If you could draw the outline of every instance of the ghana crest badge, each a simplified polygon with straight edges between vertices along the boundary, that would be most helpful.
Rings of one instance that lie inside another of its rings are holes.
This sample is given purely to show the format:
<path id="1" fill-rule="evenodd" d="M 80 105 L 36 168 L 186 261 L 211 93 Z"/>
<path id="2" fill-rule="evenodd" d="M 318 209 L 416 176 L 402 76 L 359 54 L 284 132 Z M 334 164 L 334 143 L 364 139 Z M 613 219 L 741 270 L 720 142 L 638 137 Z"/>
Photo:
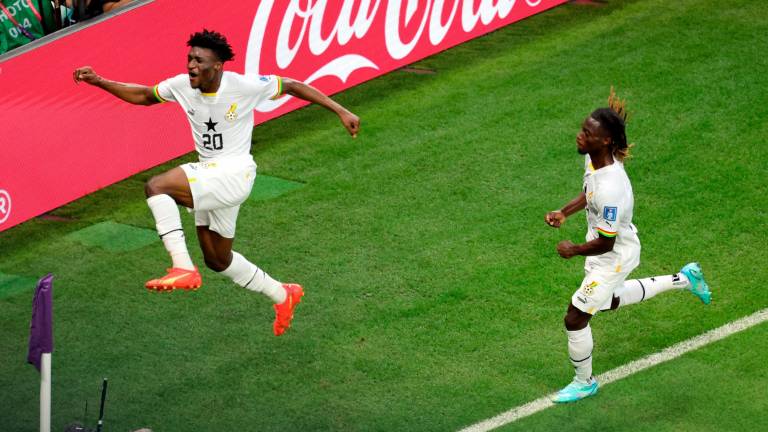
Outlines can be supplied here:
<path id="1" fill-rule="evenodd" d="M 236 120 L 238 116 L 237 111 L 236 113 L 237 108 L 237 104 L 233 103 L 225 115 L 225 119 L 229 122 L 232 122 Z"/>

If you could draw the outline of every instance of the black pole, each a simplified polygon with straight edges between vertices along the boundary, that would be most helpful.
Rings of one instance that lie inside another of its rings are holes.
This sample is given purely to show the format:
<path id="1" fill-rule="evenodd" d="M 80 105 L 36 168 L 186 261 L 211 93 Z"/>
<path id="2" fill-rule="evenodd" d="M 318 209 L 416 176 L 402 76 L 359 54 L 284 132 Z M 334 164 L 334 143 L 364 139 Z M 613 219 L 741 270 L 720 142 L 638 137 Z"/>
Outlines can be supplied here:
<path id="1" fill-rule="evenodd" d="M 107 390 L 107 378 L 103 378 L 103 384 L 101 398 L 99 418 L 97 426 L 96 432 L 101 432 L 103 424 L 104 413 L 105 401 Z"/>
<path id="2" fill-rule="evenodd" d="M 49 34 L 54 30 L 49 27 L 46 17 L 46 10 L 44 7 L 44 1 L 48 0 L 37 0 L 38 10 L 41 17 L 41 26 L 43 29 L 44 36 L 45 35 Z"/>
<path id="3" fill-rule="evenodd" d="M 63 27 L 62 19 L 61 14 L 61 7 L 59 1 L 60 0 L 53 0 L 53 11 L 54 25 L 55 29 L 53 30 L 61 30 Z"/>
<path id="4" fill-rule="evenodd" d="M 86 0 L 76 0 L 77 8 L 77 19 L 76 17 L 77 22 L 81 22 L 81 21 L 85 20 Z M 73 4 L 74 8 L 75 4 Z"/>

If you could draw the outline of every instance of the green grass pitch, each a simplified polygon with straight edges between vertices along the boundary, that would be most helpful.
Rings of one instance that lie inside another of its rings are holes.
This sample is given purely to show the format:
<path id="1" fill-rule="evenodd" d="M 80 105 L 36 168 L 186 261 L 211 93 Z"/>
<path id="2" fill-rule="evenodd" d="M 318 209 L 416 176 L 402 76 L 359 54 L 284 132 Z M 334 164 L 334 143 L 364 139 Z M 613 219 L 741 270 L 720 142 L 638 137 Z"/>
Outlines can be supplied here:
<path id="1" fill-rule="evenodd" d="M 110 378 L 105 430 L 126 431 L 147 426 L 159 431 L 453 431 L 553 392 L 571 379 L 561 316 L 582 275 L 582 260 L 560 260 L 554 246 L 560 239 L 582 240 L 586 224 L 581 216 L 572 217 L 559 232 L 544 226 L 543 215 L 576 195 L 581 187 L 582 160 L 575 151 L 575 136 L 584 117 L 606 100 L 611 84 L 630 105 L 629 140 L 637 145 L 626 167 L 635 189 L 635 218 L 644 248 L 636 277 L 670 273 L 689 261 L 700 260 L 714 291 L 713 305 L 705 307 L 688 293 L 674 292 L 593 320 L 596 373 L 601 373 L 767 307 L 768 187 L 764 178 L 768 164 L 768 9 L 761 1 L 669 0 L 611 0 L 603 7 L 564 5 L 417 63 L 435 75 L 397 71 L 335 96 L 363 119 L 358 139 L 350 140 L 336 118 L 319 107 L 306 108 L 255 128 L 253 152 L 262 175 L 293 181 L 282 195 L 250 200 L 241 209 L 235 248 L 278 279 L 303 283 L 307 293 L 288 334 L 278 339 L 271 334 L 272 309 L 267 299 L 237 287 L 212 271 L 203 271 L 204 287 L 195 293 L 149 294 L 142 283 L 162 272 L 170 262 L 159 240 L 137 248 L 109 250 L 74 239 L 73 233 L 106 223 L 152 231 L 154 224 L 143 197 L 143 182 L 192 155 L 140 174 L 54 211 L 63 221 L 35 219 L 0 234 L 0 431 L 37 431 L 39 373 L 25 362 L 32 292 L 19 284 L 54 272 L 55 351 L 53 355 L 53 431 L 82 418 L 85 399 L 89 402 L 88 423 L 95 424 L 101 377 Z M 766 324 L 605 387 L 596 397 L 576 405 L 551 408 L 501 430 L 699 431 L 759 430 L 768 423 Z M 182 214 L 193 259 L 202 265 L 190 216 Z"/>

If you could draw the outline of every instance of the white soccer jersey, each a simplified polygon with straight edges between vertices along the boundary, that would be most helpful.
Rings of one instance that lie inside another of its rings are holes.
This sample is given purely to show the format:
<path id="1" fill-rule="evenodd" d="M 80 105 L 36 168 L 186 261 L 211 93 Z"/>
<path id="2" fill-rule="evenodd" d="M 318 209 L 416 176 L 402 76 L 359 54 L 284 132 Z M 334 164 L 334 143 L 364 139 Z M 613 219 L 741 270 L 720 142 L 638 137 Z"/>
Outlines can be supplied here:
<path id="1" fill-rule="evenodd" d="M 585 161 L 584 190 L 587 202 L 586 211 L 588 227 L 586 238 L 587 242 L 595 239 L 600 235 L 616 238 L 613 250 L 605 254 L 587 257 L 586 263 L 587 267 L 601 267 L 614 272 L 628 271 L 635 267 L 639 264 L 640 244 L 636 229 L 632 222 L 634 202 L 632 186 L 621 162 L 617 160 L 612 164 L 594 171 L 588 154 Z"/>
<path id="2" fill-rule="evenodd" d="M 250 155 L 253 125 L 253 111 L 258 104 L 267 99 L 280 97 L 282 89 L 282 81 L 280 77 L 271 75 L 240 74 L 224 71 L 219 90 L 215 93 L 203 93 L 198 89 L 194 89 L 190 86 L 188 74 L 182 74 L 163 81 L 154 87 L 154 94 L 160 102 L 173 101 L 178 102 L 185 111 L 192 130 L 195 146 L 201 161 L 239 156 Z"/>

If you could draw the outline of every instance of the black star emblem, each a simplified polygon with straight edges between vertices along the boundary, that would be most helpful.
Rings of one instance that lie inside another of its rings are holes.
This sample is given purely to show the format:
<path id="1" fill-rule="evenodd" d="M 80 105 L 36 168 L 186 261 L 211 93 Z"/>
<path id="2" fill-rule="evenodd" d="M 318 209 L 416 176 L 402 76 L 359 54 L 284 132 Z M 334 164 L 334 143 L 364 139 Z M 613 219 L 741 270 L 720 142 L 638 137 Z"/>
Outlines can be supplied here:
<path id="1" fill-rule="evenodd" d="M 211 117 L 210 116 L 208 121 L 204 123 L 207 127 L 207 131 L 216 131 L 215 128 L 218 123 L 219 122 L 213 122 Z"/>

